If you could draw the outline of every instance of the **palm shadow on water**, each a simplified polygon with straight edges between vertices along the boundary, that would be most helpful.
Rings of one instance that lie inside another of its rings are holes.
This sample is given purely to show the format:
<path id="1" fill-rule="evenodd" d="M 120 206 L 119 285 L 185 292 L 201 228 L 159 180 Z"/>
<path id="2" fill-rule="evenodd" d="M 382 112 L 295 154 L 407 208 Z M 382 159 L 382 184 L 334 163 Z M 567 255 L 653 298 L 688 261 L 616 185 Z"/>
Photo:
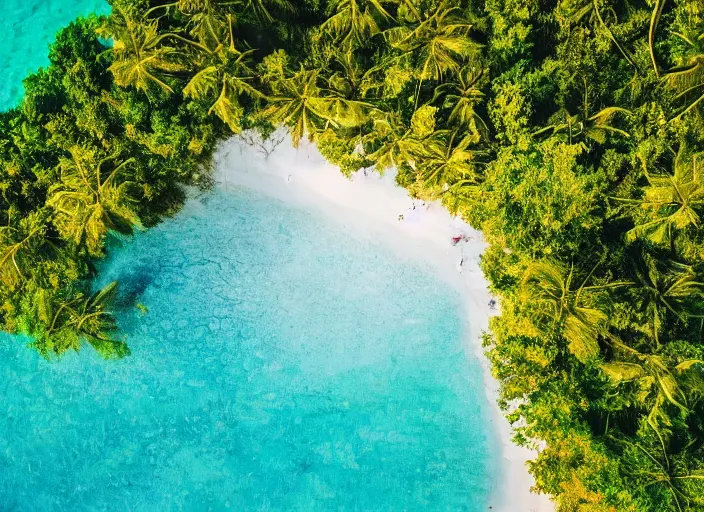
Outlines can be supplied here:
<path id="1" fill-rule="evenodd" d="M 97 265 L 96 272 L 97 277 L 93 297 L 99 296 L 109 290 L 100 305 L 105 328 L 96 336 L 85 336 L 86 341 L 91 345 L 106 359 L 119 359 L 131 355 L 131 351 L 127 342 L 127 335 L 118 324 L 117 318 L 137 308 L 145 314 L 146 310 L 140 301 L 144 294 L 154 283 L 158 270 L 156 263 L 140 261 L 131 266 L 122 268 L 116 273 L 104 273 L 104 269 L 110 260 L 110 255 L 118 252 L 135 241 L 132 236 L 127 238 L 117 235 L 111 235 L 107 245 L 108 257 Z"/>
<path id="2" fill-rule="evenodd" d="M 142 265 L 131 269 L 120 276 L 118 292 L 115 297 L 112 303 L 112 307 L 115 312 L 124 312 L 140 305 L 140 299 L 148 288 L 154 283 L 155 277 L 155 273 L 153 268 L 146 265 Z"/>

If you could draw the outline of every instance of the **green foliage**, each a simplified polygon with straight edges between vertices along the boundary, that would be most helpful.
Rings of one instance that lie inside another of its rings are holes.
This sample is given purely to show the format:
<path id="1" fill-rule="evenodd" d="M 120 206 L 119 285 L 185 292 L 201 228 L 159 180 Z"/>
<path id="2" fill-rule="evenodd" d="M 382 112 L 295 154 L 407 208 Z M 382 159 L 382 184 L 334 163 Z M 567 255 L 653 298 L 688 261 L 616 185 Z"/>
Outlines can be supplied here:
<path id="1" fill-rule="evenodd" d="M 304 136 L 315 142 L 323 155 L 348 175 L 361 169 L 397 170 L 397 181 L 415 197 L 438 200 L 483 232 L 489 244 L 481 265 L 502 308 L 484 339 L 500 388 L 500 402 L 514 426 L 516 443 L 542 448 L 530 465 L 538 491 L 551 493 L 559 511 L 695 511 L 704 508 L 704 280 L 702 154 L 704 147 L 704 12 L 701 1 L 538 0 L 344 0 L 292 2 L 285 0 L 113 0 L 113 12 L 108 18 L 80 20 L 62 31 L 51 51 L 51 65 L 25 80 L 26 96 L 21 108 L 0 115 L 0 324 L 8 331 L 30 334 L 38 351 L 48 356 L 89 344 L 108 358 L 128 354 L 109 312 L 116 285 L 91 294 L 92 261 L 105 253 L 107 237 L 154 224 L 181 205 L 180 184 L 208 185 L 207 167 L 216 141 L 248 127 L 270 134 L 280 124 L 288 128 L 296 145 Z M 113 40 L 111 49 L 100 42 L 95 31 Z"/>
<path id="2" fill-rule="evenodd" d="M 178 183 L 196 184 L 204 180 L 200 168 L 208 161 L 220 130 L 207 123 L 207 109 L 185 100 L 163 99 L 160 92 L 148 86 L 145 94 L 141 82 L 124 89 L 113 83 L 113 51 L 99 43 L 95 30 L 107 21 L 90 18 L 73 23 L 59 34 L 50 54 L 51 65 L 25 81 L 26 95 L 21 108 L 0 115 L 0 170 L 0 275 L 0 324 L 8 331 L 32 334 L 36 348 L 45 355 L 58 354 L 88 342 L 104 355 L 122 357 L 129 352 L 124 344 L 109 337 L 108 315 L 101 313 L 108 304 L 88 303 L 83 297 L 90 296 L 92 259 L 102 255 L 108 233 L 129 235 L 135 227 L 154 224 L 162 215 L 176 209 L 182 198 Z M 81 322 L 80 315 L 99 312 L 93 319 Z M 121 17 L 116 13 L 111 22 L 118 23 Z"/>
<path id="3" fill-rule="evenodd" d="M 123 178 L 127 168 L 135 160 L 129 159 L 117 165 L 107 174 L 102 167 L 115 158 L 104 158 L 97 162 L 95 151 L 73 146 L 70 150 L 72 158 L 61 160 L 60 182 L 50 188 L 47 205 L 54 210 L 54 223 L 62 236 L 73 241 L 77 247 L 84 246 L 91 255 L 97 256 L 101 254 L 104 239 L 109 231 L 131 235 L 133 226 L 140 226 L 140 221 L 131 203 L 136 203 L 138 198 L 130 194 L 130 187 L 135 183 Z"/>
<path id="4" fill-rule="evenodd" d="M 653 175 L 644 170 L 649 185 L 643 188 L 643 198 L 637 203 L 641 210 L 645 210 L 645 215 L 635 215 L 642 218 L 626 235 L 627 239 L 646 238 L 656 244 L 670 243 L 677 231 L 689 228 L 699 229 L 699 212 L 704 204 L 703 154 L 691 155 L 682 147 L 674 161 L 674 171 L 672 175 Z"/>

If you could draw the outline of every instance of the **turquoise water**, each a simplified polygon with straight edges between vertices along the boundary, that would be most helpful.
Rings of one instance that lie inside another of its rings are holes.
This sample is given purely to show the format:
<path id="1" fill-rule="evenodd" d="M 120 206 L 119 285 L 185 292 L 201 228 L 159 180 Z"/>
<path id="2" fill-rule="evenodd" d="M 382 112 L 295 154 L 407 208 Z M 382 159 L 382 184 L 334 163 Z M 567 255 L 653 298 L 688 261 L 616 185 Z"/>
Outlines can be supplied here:
<path id="1" fill-rule="evenodd" d="M 48 64 L 48 48 L 58 30 L 77 17 L 92 14 L 110 12 L 106 0 L 1 0 L 2 13 L 0 20 L 0 62 L 3 67 L 3 76 L 0 82 L 0 112 L 18 105 L 23 95 L 22 81 L 27 75 Z"/>
<path id="2" fill-rule="evenodd" d="M 419 264 L 401 260 L 379 240 L 352 236 L 333 221 L 242 189 L 233 193 L 215 192 L 190 201 L 182 213 L 115 251 L 102 267 L 101 281 L 121 280 L 120 324 L 129 337 L 132 356 L 119 362 L 101 362 L 89 348 L 50 364 L 7 335 L 0 339 L 0 510 L 112 511 L 223 510 L 331 511 L 410 510 L 486 511 L 497 475 L 498 444 L 494 436 L 479 363 L 465 352 L 461 301 L 455 292 Z M 147 306 L 146 316 L 136 310 L 135 301 Z"/>

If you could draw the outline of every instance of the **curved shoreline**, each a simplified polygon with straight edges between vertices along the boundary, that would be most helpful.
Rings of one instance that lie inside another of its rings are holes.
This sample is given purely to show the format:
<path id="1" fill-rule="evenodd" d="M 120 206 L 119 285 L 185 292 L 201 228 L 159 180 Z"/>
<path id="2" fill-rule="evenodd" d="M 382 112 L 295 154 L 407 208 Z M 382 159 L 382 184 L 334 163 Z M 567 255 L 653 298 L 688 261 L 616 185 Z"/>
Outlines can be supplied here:
<path id="1" fill-rule="evenodd" d="M 442 205 L 414 203 L 405 190 L 395 184 L 393 173 L 389 172 L 380 177 L 376 172 L 357 172 L 349 179 L 321 156 L 313 145 L 303 141 L 297 150 L 292 147 L 290 137 L 280 134 L 275 138 L 279 145 L 270 142 L 259 145 L 235 136 L 219 146 L 214 157 L 214 177 L 220 187 L 240 186 L 256 190 L 283 201 L 319 210 L 344 222 L 350 216 L 367 218 L 366 229 L 382 231 L 390 246 L 402 255 L 428 263 L 440 277 L 459 292 L 465 305 L 469 328 L 469 347 L 482 364 L 484 385 L 492 413 L 492 424 L 502 446 L 501 480 L 494 490 L 492 511 L 545 512 L 555 510 L 548 496 L 530 493 L 534 481 L 524 464 L 535 456 L 535 452 L 514 445 L 511 440 L 511 429 L 497 405 L 498 382 L 493 378 L 481 344 L 481 333 L 488 328 L 488 318 L 494 313 L 488 305 L 491 298 L 486 281 L 478 265 L 479 257 L 486 246 L 480 233 L 461 220 L 453 218 Z M 469 240 L 456 246 L 451 245 L 452 236 L 466 235 Z"/>

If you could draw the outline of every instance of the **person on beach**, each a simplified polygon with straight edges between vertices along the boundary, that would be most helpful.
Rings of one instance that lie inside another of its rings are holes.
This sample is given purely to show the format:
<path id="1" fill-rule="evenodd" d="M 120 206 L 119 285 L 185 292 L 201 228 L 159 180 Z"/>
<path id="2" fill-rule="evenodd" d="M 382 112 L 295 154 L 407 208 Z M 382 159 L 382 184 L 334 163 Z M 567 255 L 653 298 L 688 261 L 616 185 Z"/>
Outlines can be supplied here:
<path id="1" fill-rule="evenodd" d="M 451 237 L 451 244 L 454 246 L 461 242 L 465 242 L 465 243 L 477 241 L 476 240 L 474 236 L 461 233 L 461 234 Z"/>
<path id="2" fill-rule="evenodd" d="M 467 238 L 465 235 L 461 234 L 451 238 L 451 246 L 457 246 L 461 242 L 466 242 Z M 464 253 L 464 247 L 462 244 L 461 249 L 461 258 L 457 266 L 457 271 L 462 273 L 465 256 Z"/>
<path id="3" fill-rule="evenodd" d="M 496 306 L 496 301 L 495 299 L 491 299 L 488 304 L 490 309 L 493 310 L 495 310 Z"/>

